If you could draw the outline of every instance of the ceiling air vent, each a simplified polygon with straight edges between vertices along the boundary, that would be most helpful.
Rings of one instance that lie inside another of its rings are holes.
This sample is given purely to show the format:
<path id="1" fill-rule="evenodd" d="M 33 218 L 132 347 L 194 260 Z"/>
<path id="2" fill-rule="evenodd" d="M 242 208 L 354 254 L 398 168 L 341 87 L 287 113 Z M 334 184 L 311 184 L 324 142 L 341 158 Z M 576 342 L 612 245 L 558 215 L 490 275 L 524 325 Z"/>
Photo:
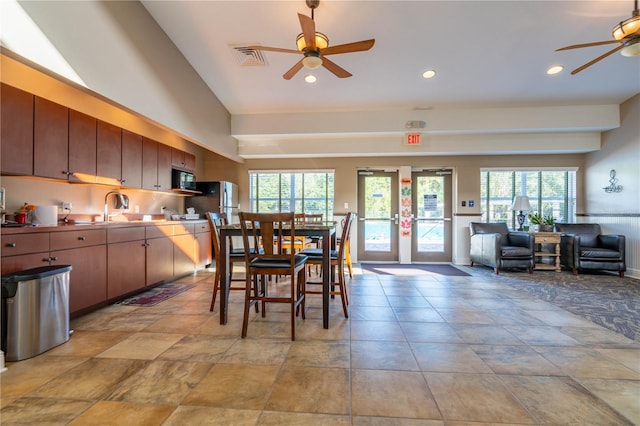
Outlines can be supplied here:
<path id="1" fill-rule="evenodd" d="M 230 46 L 239 65 L 244 66 L 266 66 L 267 62 L 262 52 L 258 50 L 248 48 L 247 45 L 232 45 Z M 255 46 L 255 43 L 250 44 Z"/>

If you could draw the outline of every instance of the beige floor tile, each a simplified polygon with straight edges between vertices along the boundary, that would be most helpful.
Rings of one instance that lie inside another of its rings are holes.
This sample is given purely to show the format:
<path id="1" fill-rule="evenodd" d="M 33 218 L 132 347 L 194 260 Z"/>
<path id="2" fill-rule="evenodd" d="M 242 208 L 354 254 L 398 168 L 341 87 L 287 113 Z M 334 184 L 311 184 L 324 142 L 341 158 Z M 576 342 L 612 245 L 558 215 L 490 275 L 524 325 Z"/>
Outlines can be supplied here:
<path id="1" fill-rule="evenodd" d="M 617 361 L 636 372 L 640 373 L 640 349 L 630 349 L 608 348 L 595 348 L 596 351 L 609 357 L 609 358 Z"/>
<path id="2" fill-rule="evenodd" d="M 528 375 L 557 376 L 565 374 L 562 370 L 547 360 L 528 346 L 524 346 L 473 345 L 472 350 L 497 374 Z"/>
<path id="3" fill-rule="evenodd" d="M 216 364 L 209 371 L 208 375 L 184 398 L 182 405 L 204 406 L 251 410 L 259 410 L 263 409 L 280 367 L 275 365 Z"/>
<path id="4" fill-rule="evenodd" d="M 351 306 L 359 306 L 382 307 L 389 307 L 390 305 L 389 299 L 383 295 L 354 295 L 350 298 L 349 302 Z"/>
<path id="5" fill-rule="evenodd" d="M 398 320 L 404 322 L 444 322 L 444 320 L 436 310 L 430 307 L 393 307 L 394 311 Z"/>
<path id="6" fill-rule="evenodd" d="M 542 424 L 602 425 L 609 424 L 622 425 L 630 423 L 600 400 L 592 395 L 583 387 L 568 377 L 536 377 L 514 376 L 501 376 L 504 383 L 522 403 L 537 421 Z"/>
<path id="7" fill-rule="evenodd" d="M 230 409 L 213 407 L 179 406 L 175 410 L 161 426 L 209 425 L 230 426 L 251 426 L 256 425 L 261 412 L 258 410 L 250 410 Z"/>
<path id="8" fill-rule="evenodd" d="M 309 366 L 346 369 L 350 368 L 350 353 L 349 351 L 350 345 L 348 341 L 297 341 L 292 343 L 286 359 L 287 366 Z"/>
<path id="9" fill-rule="evenodd" d="M 252 339 L 249 338 L 238 340 L 229 348 L 224 356 L 220 359 L 219 363 L 244 364 L 269 365 L 280 365 L 284 362 L 292 344 L 291 340 Z"/>
<path id="10" fill-rule="evenodd" d="M 330 320 L 329 328 L 327 329 L 323 328 L 323 323 L 321 319 L 317 320 L 308 318 L 296 329 L 296 341 L 309 340 L 349 340 L 351 332 L 350 321 L 342 319 Z"/>
<path id="11" fill-rule="evenodd" d="M 352 423 L 353 426 L 444 426 L 444 422 L 437 420 L 413 419 L 390 417 L 376 417 L 354 416 Z"/>
<path id="12" fill-rule="evenodd" d="M 84 331 L 80 330 L 73 333 L 67 342 L 54 348 L 48 352 L 49 355 L 64 356 L 90 357 L 99 354 L 130 336 L 133 332 L 119 331 Z"/>
<path id="13" fill-rule="evenodd" d="M 65 425 L 89 408 L 94 403 L 90 401 L 25 397 L 15 401 L 9 406 L 2 409 L 0 416 L 3 425 L 9 425 L 16 424 L 25 425 Z"/>
<path id="14" fill-rule="evenodd" d="M 353 369 L 352 374 L 352 415 L 357 416 L 374 416 L 428 419 L 441 420 L 441 414 L 422 374 L 417 372 L 398 371 L 362 370 Z"/>
<path id="15" fill-rule="evenodd" d="M 164 352 L 158 356 L 158 359 L 213 363 L 218 362 L 226 352 L 239 338 L 225 338 L 207 335 L 188 335 L 183 338 Z"/>
<path id="16" fill-rule="evenodd" d="M 390 341 L 405 341 L 406 339 L 401 327 L 397 321 L 365 321 L 351 320 L 351 340 L 367 340 Z"/>
<path id="17" fill-rule="evenodd" d="M 211 364 L 191 362 L 157 360 L 149 362 L 144 368 L 122 382 L 118 387 L 105 397 L 107 400 L 146 404 L 171 405 L 178 406 L 183 399 L 205 376 L 211 368 Z"/>
<path id="18" fill-rule="evenodd" d="M 535 347 L 534 349 L 547 359 L 562 369 L 568 375 L 576 377 L 587 378 L 624 379 L 640 380 L 640 375 L 620 363 L 605 356 L 593 349 L 581 347 Z"/>
<path id="19" fill-rule="evenodd" d="M 64 398 L 82 400 L 98 400 L 116 388 L 125 380 L 145 367 L 147 361 L 126 359 L 110 359 L 92 358 L 48 382 L 28 395 L 49 398 Z"/>
<path id="20" fill-rule="evenodd" d="M 451 344 L 432 343 L 412 342 L 411 347 L 419 365 L 421 371 L 464 373 L 485 373 L 490 374 L 493 372 L 482 359 L 467 345 Z"/>
<path id="21" fill-rule="evenodd" d="M 177 342 L 184 336 L 180 334 L 150 333 L 137 333 L 130 336 L 124 340 L 98 355 L 96 357 L 109 358 L 149 359 L 154 359 Z"/>
<path id="22" fill-rule="evenodd" d="M 273 411 L 287 411 L 332 414 L 349 414 L 350 410 L 349 401 L 349 370 L 336 368 L 320 368 L 290 365 L 285 365 L 279 375 L 264 410 Z"/>
<path id="23" fill-rule="evenodd" d="M 640 348 L 640 344 L 622 335 L 606 329 L 590 322 L 591 327 L 560 327 L 561 332 L 572 337 L 577 341 L 587 346 L 595 346 L 608 345 L 621 347 Z"/>
<path id="24" fill-rule="evenodd" d="M 391 307 L 377 306 L 351 306 L 350 311 L 350 319 L 355 321 L 359 320 L 382 321 L 397 321 L 396 317 Z"/>
<path id="25" fill-rule="evenodd" d="M 455 324 L 451 326 L 464 343 L 479 344 L 493 344 L 516 345 L 520 345 L 524 344 L 517 336 L 506 330 L 503 326 L 497 325 L 485 325 L 463 324 Z"/>
<path id="26" fill-rule="evenodd" d="M 447 308 L 436 308 L 436 310 L 441 317 L 447 322 L 451 324 L 494 324 L 493 319 L 488 315 L 477 308 L 468 309 L 468 308 L 451 309 Z"/>
<path id="27" fill-rule="evenodd" d="M 629 421 L 636 425 L 640 424 L 640 381 L 624 380 L 586 379 L 580 379 L 580 383 L 589 391 L 601 399 L 619 413 L 626 417 Z"/>
<path id="28" fill-rule="evenodd" d="M 400 322 L 400 325 L 408 342 L 430 342 L 453 343 L 462 343 L 462 341 L 452 326 L 444 322 L 440 323 Z"/>
<path id="29" fill-rule="evenodd" d="M 562 332 L 558 327 L 546 326 L 512 326 L 508 325 L 503 327 L 511 333 L 516 336 L 525 343 L 531 345 L 567 346 L 579 345 L 579 342 Z"/>
<path id="30" fill-rule="evenodd" d="M 199 315 L 166 315 L 143 330 L 146 332 L 173 333 L 188 334 L 193 333 L 194 329 L 198 329 L 204 323 L 209 319 L 209 315 L 205 314 Z M 199 309 L 199 312 L 203 312 L 205 309 Z"/>
<path id="31" fill-rule="evenodd" d="M 419 371 L 418 365 L 409 344 L 405 342 L 397 342 L 361 341 L 351 341 L 351 368 L 359 369 L 398 370 Z"/>
<path id="32" fill-rule="evenodd" d="M 166 406 L 146 404 L 133 404 L 124 402 L 108 401 L 100 401 L 79 416 L 69 424 L 70 426 L 89 425 L 103 426 L 138 425 L 159 425 L 168 417 L 175 408 L 171 406 Z"/>
<path id="33" fill-rule="evenodd" d="M 444 420 L 449 421 L 464 421 L 519 424 L 532 424 L 536 423 L 516 398 L 507 390 L 498 377 L 493 375 L 424 373 L 429 386 L 442 413 Z"/>
<path id="34" fill-rule="evenodd" d="M 566 311 L 558 310 L 533 310 L 528 312 L 531 315 L 541 320 L 544 324 L 552 326 L 563 327 L 598 327 L 597 325 L 581 317 Z"/>
<path id="35" fill-rule="evenodd" d="M 341 415 L 322 414 L 312 413 L 278 412 L 264 411 L 261 416 L 257 425 L 262 426 L 300 425 L 309 426 L 351 426 L 351 421 L 349 416 Z"/>

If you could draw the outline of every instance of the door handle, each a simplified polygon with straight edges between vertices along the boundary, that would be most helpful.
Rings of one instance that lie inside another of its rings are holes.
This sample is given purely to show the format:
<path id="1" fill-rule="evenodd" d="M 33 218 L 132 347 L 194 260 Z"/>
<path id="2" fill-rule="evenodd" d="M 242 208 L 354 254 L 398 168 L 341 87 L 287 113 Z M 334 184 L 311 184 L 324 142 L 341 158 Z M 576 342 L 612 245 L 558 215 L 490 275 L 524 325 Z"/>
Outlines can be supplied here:
<path id="1" fill-rule="evenodd" d="M 398 225 L 399 223 L 399 215 L 397 212 L 394 216 L 394 220 L 393 218 L 395 224 Z"/>

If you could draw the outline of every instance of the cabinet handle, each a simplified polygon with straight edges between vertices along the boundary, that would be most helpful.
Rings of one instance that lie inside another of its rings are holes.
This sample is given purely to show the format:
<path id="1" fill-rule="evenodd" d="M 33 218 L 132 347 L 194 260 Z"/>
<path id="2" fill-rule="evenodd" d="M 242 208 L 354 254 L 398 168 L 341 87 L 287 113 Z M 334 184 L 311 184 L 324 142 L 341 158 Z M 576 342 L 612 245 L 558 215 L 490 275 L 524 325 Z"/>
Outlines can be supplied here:
<path id="1" fill-rule="evenodd" d="M 66 176 L 70 176 L 74 175 L 74 172 L 64 171 L 62 171 L 62 173 L 68 175 Z"/>
<path id="2" fill-rule="evenodd" d="M 14 242 L 6 244 L 7 247 L 9 247 L 13 248 L 17 246 L 18 245 Z"/>
<path id="3" fill-rule="evenodd" d="M 121 184 L 124 184 L 126 181 L 126 179 L 122 179 L 120 180 Z"/>
<path id="4" fill-rule="evenodd" d="M 59 259 L 56 257 L 51 257 L 50 259 L 53 261 L 57 261 Z"/>
<path id="5" fill-rule="evenodd" d="M 86 237 L 84 236 L 80 236 L 79 235 L 78 240 L 83 241 L 87 240 L 86 239 Z"/>

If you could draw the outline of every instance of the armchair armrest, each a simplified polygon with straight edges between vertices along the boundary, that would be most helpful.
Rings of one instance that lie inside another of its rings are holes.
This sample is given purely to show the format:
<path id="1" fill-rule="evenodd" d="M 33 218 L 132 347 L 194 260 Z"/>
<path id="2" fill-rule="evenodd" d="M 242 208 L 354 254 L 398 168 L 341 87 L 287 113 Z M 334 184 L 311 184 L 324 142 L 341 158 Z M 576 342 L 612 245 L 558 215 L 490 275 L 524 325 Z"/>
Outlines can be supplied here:
<path id="1" fill-rule="evenodd" d="M 473 234 L 470 239 L 470 256 L 472 261 L 483 264 L 487 264 L 496 267 L 500 255 L 501 239 L 502 237 L 500 233 L 479 233 L 477 234 Z"/>
<path id="2" fill-rule="evenodd" d="M 610 234 L 608 235 L 599 235 L 599 241 L 603 248 L 605 248 L 621 252 L 624 259 L 625 241 L 625 235 L 620 235 Z"/>
<path id="3" fill-rule="evenodd" d="M 560 250 L 561 258 L 561 263 L 567 267 L 573 269 L 576 267 L 576 259 L 579 259 L 580 238 L 579 235 L 571 234 L 561 234 Z"/>

